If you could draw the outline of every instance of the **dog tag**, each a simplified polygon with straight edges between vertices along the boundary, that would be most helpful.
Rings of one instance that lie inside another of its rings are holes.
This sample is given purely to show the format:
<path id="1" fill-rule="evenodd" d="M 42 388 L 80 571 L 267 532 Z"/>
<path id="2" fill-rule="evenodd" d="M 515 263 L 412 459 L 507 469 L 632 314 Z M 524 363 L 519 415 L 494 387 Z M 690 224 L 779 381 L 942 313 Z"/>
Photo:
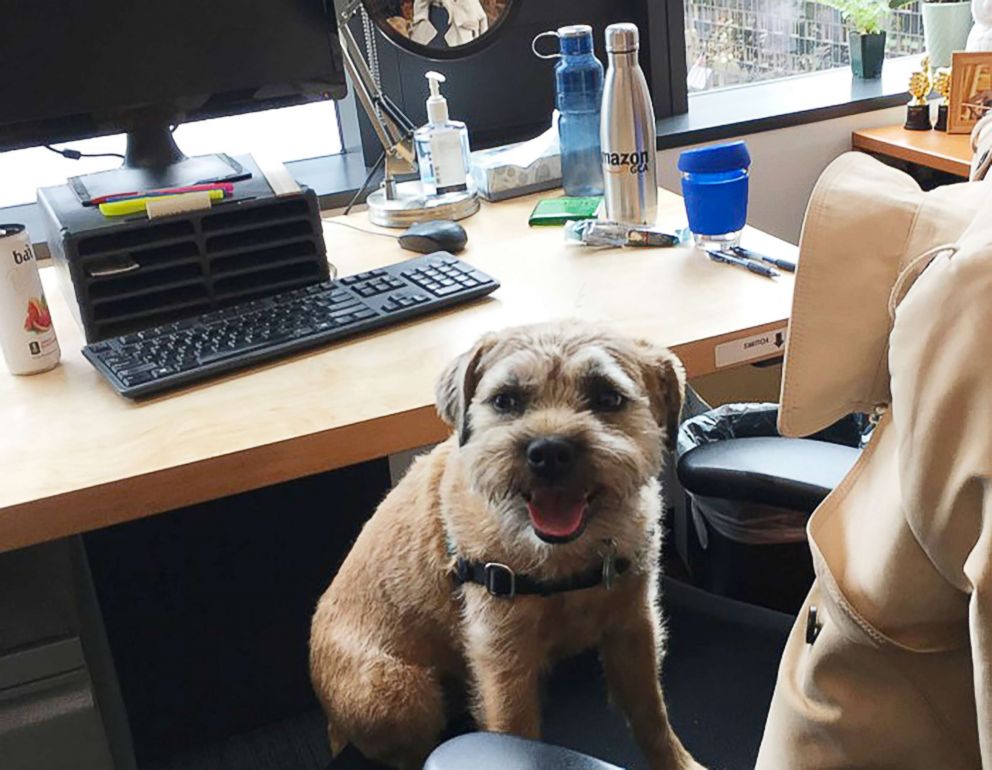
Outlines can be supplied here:
<path id="1" fill-rule="evenodd" d="M 610 591 L 617 576 L 616 565 L 616 551 L 617 549 L 615 541 L 611 539 L 607 543 L 608 551 L 603 555 L 602 576 L 602 583 L 606 590 Z"/>

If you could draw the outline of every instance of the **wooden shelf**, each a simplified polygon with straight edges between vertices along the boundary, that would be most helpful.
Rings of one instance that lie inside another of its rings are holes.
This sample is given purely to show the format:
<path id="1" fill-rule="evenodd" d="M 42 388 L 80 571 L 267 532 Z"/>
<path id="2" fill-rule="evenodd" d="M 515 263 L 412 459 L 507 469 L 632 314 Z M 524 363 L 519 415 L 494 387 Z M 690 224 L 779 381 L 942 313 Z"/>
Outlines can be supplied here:
<path id="1" fill-rule="evenodd" d="M 906 161 L 922 166 L 956 175 L 965 178 L 969 176 L 972 153 L 969 134 L 949 134 L 937 131 L 909 131 L 899 126 L 889 126 L 879 128 L 858 130 L 852 133 L 852 148 Z"/>

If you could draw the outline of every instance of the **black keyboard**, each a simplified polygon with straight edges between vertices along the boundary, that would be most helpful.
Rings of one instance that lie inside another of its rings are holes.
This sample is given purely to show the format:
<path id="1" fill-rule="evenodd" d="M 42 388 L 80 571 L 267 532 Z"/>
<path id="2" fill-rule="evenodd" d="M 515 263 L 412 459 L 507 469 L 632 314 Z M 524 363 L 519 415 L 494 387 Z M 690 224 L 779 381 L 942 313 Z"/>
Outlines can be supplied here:
<path id="1" fill-rule="evenodd" d="M 352 336 L 487 295 L 499 287 L 498 281 L 447 253 L 438 252 L 382 268 L 256 299 L 194 317 L 87 345 L 82 352 L 121 395 L 133 398 L 171 389 L 226 372 Z"/>

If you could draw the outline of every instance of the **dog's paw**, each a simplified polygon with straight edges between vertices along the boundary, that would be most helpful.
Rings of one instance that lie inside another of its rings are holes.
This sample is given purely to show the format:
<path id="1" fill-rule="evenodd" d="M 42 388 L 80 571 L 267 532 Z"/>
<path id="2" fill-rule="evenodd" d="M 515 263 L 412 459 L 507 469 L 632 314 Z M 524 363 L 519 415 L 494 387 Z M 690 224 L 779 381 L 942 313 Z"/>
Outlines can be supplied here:
<path id="1" fill-rule="evenodd" d="M 653 770 L 708 770 L 705 766 L 694 759 L 688 751 L 679 743 L 674 747 L 674 752 L 669 753 L 663 758 L 657 758 L 649 763 Z"/>
<path id="2" fill-rule="evenodd" d="M 680 770 L 708 770 L 706 767 L 697 761 L 683 748 L 683 755 L 675 766 Z"/>

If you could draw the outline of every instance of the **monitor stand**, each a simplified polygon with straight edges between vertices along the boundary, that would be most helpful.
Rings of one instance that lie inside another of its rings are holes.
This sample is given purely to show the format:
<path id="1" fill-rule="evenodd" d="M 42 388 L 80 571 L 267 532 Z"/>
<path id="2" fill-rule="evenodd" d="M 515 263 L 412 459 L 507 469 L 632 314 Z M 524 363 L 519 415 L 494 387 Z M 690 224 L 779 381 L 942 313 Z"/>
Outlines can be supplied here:
<path id="1" fill-rule="evenodd" d="M 245 171 L 241 165 L 224 153 L 188 158 L 180 151 L 173 138 L 169 121 L 140 121 L 127 133 L 127 146 L 124 163 L 121 168 L 72 177 L 67 181 L 81 202 L 117 193 L 138 192 L 168 187 L 180 187 L 202 182 L 241 176 Z"/>

